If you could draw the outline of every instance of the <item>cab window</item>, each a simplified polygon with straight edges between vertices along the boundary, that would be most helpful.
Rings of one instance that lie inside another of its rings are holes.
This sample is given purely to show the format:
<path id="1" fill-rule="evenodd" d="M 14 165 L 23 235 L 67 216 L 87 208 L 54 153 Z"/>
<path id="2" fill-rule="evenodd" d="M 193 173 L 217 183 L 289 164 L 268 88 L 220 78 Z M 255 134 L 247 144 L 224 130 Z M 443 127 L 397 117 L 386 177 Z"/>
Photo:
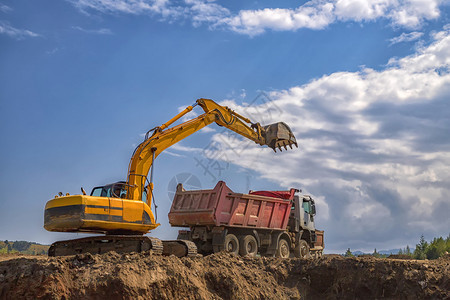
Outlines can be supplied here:
<path id="1" fill-rule="evenodd" d="M 91 191 L 91 196 L 95 196 L 100 197 L 102 192 L 103 187 L 102 189 L 102 187 L 97 187 L 99 188 L 94 188 L 92 192 Z"/>
<path id="2" fill-rule="evenodd" d="M 311 211 L 311 209 L 310 202 L 305 202 L 307 201 L 303 202 L 302 206 L 303 206 L 305 212 L 309 214 Z"/>
<path id="3" fill-rule="evenodd" d="M 145 188 L 142 195 L 142 201 L 145 202 L 146 202 L 147 198 L 147 188 Z"/>
<path id="4" fill-rule="evenodd" d="M 110 186 L 98 187 L 94 188 L 92 192 L 91 191 L 91 196 L 104 197 L 110 197 L 111 195 L 111 186 L 109 185 Z"/>
<path id="5" fill-rule="evenodd" d="M 112 197 L 119 198 L 126 198 L 126 194 L 127 192 L 125 186 L 122 184 L 114 184 L 113 186 L 112 193 Z"/>

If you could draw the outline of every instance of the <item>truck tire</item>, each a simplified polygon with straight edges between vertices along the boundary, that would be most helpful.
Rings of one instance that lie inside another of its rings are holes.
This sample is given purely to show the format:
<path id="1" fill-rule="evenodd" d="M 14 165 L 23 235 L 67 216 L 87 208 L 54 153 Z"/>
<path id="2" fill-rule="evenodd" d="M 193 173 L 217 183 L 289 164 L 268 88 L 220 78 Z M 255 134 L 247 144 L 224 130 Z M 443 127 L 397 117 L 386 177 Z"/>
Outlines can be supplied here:
<path id="1" fill-rule="evenodd" d="M 242 236 L 239 240 L 239 253 L 242 257 L 243 256 L 255 257 L 258 252 L 258 245 L 256 240 L 254 236 L 250 235 L 245 235 L 247 236 Z"/>
<path id="2" fill-rule="evenodd" d="M 239 242 L 237 238 L 234 234 L 227 234 L 224 241 L 224 249 L 225 251 L 233 254 L 238 255 L 239 249 Z"/>
<path id="3" fill-rule="evenodd" d="M 294 250 L 294 256 L 298 258 L 309 258 L 310 256 L 310 250 L 308 243 L 304 240 L 301 239 L 297 244 L 297 245 Z"/>
<path id="4" fill-rule="evenodd" d="M 290 254 L 290 249 L 288 241 L 285 239 L 283 238 L 279 240 L 278 247 L 276 253 L 276 257 L 287 258 L 289 258 Z"/>

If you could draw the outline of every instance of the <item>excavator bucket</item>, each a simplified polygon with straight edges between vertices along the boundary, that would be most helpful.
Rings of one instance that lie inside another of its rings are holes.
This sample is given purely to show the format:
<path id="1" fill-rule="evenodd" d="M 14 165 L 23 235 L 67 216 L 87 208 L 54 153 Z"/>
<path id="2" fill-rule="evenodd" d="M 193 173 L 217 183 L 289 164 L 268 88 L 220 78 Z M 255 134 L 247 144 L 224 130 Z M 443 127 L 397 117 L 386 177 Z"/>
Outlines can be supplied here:
<path id="1" fill-rule="evenodd" d="M 266 144 L 276 152 L 277 147 L 281 152 L 283 146 L 286 151 L 288 146 L 292 149 L 292 145 L 298 146 L 296 139 L 294 135 L 288 125 L 283 122 L 279 122 L 265 126 L 263 126 L 265 139 L 266 140 Z"/>

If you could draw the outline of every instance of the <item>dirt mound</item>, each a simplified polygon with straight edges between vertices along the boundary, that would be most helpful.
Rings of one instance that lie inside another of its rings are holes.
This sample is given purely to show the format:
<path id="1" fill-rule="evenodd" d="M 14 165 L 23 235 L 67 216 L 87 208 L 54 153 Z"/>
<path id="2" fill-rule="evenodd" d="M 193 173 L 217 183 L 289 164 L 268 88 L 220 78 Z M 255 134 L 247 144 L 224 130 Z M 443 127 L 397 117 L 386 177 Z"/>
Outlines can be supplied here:
<path id="1" fill-rule="evenodd" d="M 83 298 L 98 299 L 127 299 L 131 298 L 144 299 L 357 299 L 380 298 L 411 299 L 443 299 L 450 298 L 450 283 L 449 268 L 450 262 L 448 258 L 431 261 L 365 258 L 346 258 L 336 255 L 327 255 L 319 259 L 313 260 L 265 258 L 244 258 L 222 253 L 204 257 L 184 258 L 156 256 L 149 252 L 138 254 L 118 254 L 114 252 L 102 255 L 82 255 L 54 258 L 25 256 L 21 257 L 9 257 L 0 262 L 0 299 L 7 299 L 75 299 Z"/>

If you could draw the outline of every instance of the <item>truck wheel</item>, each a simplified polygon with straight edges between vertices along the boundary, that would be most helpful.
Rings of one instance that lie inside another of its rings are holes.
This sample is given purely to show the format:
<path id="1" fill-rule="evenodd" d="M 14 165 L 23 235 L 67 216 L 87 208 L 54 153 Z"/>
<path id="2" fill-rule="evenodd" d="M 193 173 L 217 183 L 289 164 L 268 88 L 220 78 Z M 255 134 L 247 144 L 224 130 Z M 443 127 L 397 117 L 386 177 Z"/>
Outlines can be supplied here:
<path id="1" fill-rule="evenodd" d="M 276 254 L 276 257 L 287 258 L 289 258 L 290 254 L 290 249 L 288 241 L 285 239 L 280 239 Z"/>
<path id="2" fill-rule="evenodd" d="M 224 250 L 227 252 L 237 255 L 239 251 L 239 242 L 237 238 L 234 234 L 227 234 L 225 238 L 224 245 Z"/>
<path id="3" fill-rule="evenodd" d="M 252 257 L 256 256 L 256 255 L 258 251 L 258 247 L 257 242 L 254 236 L 250 235 L 242 236 L 239 240 L 239 254 L 242 256 L 248 256 Z"/>
<path id="4" fill-rule="evenodd" d="M 308 258 L 310 254 L 309 247 L 308 243 L 304 240 L 299 240 L 298 244 L 297 245 L 294 250 L 294 253 L 295 257 L 300 258 Z"/>

